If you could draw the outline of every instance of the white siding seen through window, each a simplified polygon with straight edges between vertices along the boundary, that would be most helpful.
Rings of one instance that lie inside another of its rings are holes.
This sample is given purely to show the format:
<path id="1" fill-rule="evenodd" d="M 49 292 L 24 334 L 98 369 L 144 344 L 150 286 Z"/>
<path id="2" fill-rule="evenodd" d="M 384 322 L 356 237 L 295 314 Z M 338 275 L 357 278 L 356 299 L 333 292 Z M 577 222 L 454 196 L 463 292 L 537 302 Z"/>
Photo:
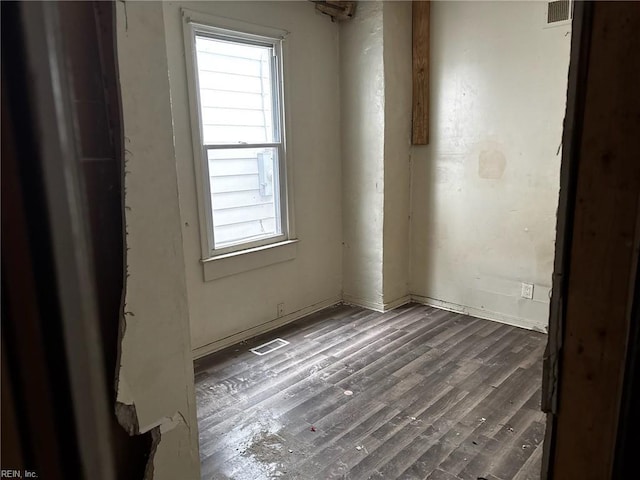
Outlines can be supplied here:
<path id="1" fill-rule="evenodd" d="M 201 136 L 208 169 L 211 210 L 211 235 L 213 239 L 213 249 L 226 251 L 236 246 L 277 239 L 285 234 L 283 224 L 280 156 L 284 155 L 280 132 L 279 89 L 275 45 L 196 32 L 195 45 Z"/>

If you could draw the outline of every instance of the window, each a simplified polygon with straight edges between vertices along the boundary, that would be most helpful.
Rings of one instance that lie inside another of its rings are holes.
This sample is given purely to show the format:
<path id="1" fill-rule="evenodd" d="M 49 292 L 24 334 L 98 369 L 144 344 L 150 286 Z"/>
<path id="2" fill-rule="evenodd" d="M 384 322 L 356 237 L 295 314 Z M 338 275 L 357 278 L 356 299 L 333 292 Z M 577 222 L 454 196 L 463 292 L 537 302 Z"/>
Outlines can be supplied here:
<path id="1" fill-rule="evenodd" d="M 201 229 L 206 231 L 203 250 L 205 258 L 280 242 L 288 239 L 287 190 L 285 154 L 282 69 L 282 36 L 264 36 L 191 22 L 187 23 L 188 73 L 190 82 L 194 138 L 194 152 L 200 173 L 201 217 L 205 218 Z"/>

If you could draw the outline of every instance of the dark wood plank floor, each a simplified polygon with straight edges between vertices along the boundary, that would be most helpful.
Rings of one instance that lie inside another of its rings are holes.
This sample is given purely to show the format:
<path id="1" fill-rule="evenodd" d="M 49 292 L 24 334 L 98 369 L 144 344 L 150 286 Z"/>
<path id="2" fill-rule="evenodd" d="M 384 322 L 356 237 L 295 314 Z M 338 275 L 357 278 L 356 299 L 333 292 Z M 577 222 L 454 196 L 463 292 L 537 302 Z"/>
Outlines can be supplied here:
<path id="1" fill-rule="evenodd" d="M 545 416 L 539 411 L 542 357 L 546 336 L 539 333 L 419 305 L 409 305 L 383 314 L 348 306 L 333 307 L 284 328 L 196 362 L 196 382 L 202 479 L 384 479 L 475 480 L 479 478 L 509 480 L 539 479 Z M 249 349 L 279 336 L 292 343 L 263 357 L 252 354 Z"/>

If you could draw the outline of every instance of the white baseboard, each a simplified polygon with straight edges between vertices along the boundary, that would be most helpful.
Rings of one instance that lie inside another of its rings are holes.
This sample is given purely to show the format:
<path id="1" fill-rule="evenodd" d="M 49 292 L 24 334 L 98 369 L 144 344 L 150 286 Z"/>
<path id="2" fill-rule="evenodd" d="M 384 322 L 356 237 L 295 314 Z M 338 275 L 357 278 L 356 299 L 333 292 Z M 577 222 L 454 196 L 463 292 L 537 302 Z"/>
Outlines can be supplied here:
<path id="1" fill-rule="evenodd" d="M 416 294 L 410 294 L 388 303 L 373 302 L 348 295 L 338 296 L 322 301 L 286 315 L 269 321 L 251 328 L 212 342 L 206 345 L 193 349 L 193 359 L 198 359 L 232 345 L 285 325 L 306 316 L 328 307 L 342 303 L 361 307 L 380 312 L 385 312 L 411 302 L 414 302 L 457 313 L 465 314 L 480 318 L 540 332 L 547 333 L 547 326 L 533 321 L 483 309 L 465 306 Z"/>
<path id="2" fill-rule="evenodd" d="M 338 304 L 342 302 L 342 296 L 337 296 L 309 306 L 275 319 L 269 321 L 248 329 L 215 341 L 192 350 L 193 358 L 195 360 L 240 342 L 285 325 L 306 316 L 328 307 Z"/>
<path id="3" fill-rule="evenodd" d="M 344 294 L 343 301 L 345 304 L 357 306 L 380 312 L 385 312 L 393 309 L 408 303 L 412 300 L 410 295 L 406 295 L 388 303 L 374 302 Z"/>
<path id="4" fill-rule="evenodd" d="M 403 305 L 407 304 L 411 302 L 411 296 L 407 294 L 408 295 L 406 295 L 395 300 L 384 304 L 384 311 L 392 310 Z"/>
<path id="5" fill-rule="evenodd" d="M 411 294 L 411 300 L 418 303 L 449 311 L 468 315 L 483 319 L 489 320 L 514 326 L 547 334 L 547 325 L 541 325 L 537 322 L 500 313 L 472 307 L 465 306 L 415 294 Z"/>

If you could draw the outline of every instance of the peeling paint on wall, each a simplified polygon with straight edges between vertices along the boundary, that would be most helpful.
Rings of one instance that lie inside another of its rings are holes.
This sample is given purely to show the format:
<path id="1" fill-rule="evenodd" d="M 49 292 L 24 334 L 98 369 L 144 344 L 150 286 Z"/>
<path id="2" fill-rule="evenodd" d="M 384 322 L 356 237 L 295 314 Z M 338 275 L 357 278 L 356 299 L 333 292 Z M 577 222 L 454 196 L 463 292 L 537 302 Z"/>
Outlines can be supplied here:
<path id="1" fill-rule="evenodd" d="M 159 480 L 196 480 L 199 476 L 199 463 L 192 361 L 189 331 L 189 317 L 175 159 L 173 125 L 164 29 L 163 6 L 160 2 L 118 2 L 116 6 L 117 20 L 117 45 L 125 145 L 124 200 L 126 258 L 126 278 L 120 329 L 120 345 L 116 378 L 117 398 L 115 413 L 119 422 L 130 435 L 149 434 L 152 446 L 144 478 Z"/>
<path id="2" fill-rule="evenodd" d="M 127 404 L 117 401 L 115 408 L 115 413 L 118 420 L 121 426 L 126 430 L 129 435 L 136 435 L 140 433 L 139 428 L 138 419 L 135 408 L 135 405 L 131 404 Z"/>
<path id="3" fill-rule="evenodd" d="M 155 427 L 150 432 L 152 440 L 151 445 L 150 452 L 143 478 L 143 480 L 153 480 L 155 470 L 154 461 L 161 439 L 160 427 Z"/>

